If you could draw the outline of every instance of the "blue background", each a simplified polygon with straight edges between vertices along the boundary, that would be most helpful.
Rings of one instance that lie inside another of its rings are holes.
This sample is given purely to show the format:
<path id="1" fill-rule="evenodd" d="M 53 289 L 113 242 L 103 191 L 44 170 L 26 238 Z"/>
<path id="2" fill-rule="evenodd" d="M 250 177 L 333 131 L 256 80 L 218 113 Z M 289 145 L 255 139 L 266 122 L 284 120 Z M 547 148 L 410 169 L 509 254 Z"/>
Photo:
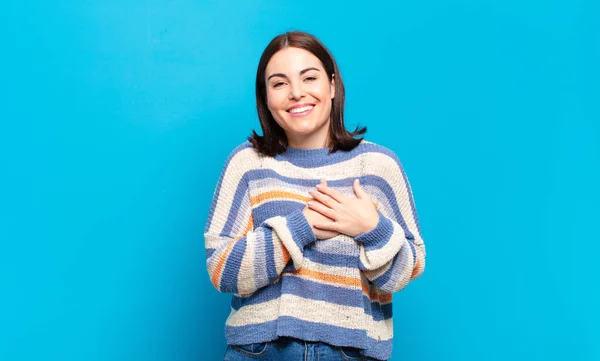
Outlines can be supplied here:
<path id="1" fill-rule="evenodd" d="M 600 161 L 600 71 L 600 9 L 597 2 L 568 0 L 403 1 L 359 2 L 263 1 L 11 1 L 7 1 L 1 14 L 0 200 L 0 360 L 116 361 L 121 360 L 219 360 L 226 349 L 223 330 L 231 295 L 217 293 L 208 280 L 202 234 L 212 194 L 227 154 L 259 126 L 254 105 L 254 77 L 260 53 L 274 35 L 297 28 L 317 35 L 337 57 L 347 88 L 347 128 L 368 125 L 367 138 L 397 152 L 411 181 L 428 253 L 425 274 L 394 297 L 395 342 L 393 360 L 600 360 L 598 241 Z"/>

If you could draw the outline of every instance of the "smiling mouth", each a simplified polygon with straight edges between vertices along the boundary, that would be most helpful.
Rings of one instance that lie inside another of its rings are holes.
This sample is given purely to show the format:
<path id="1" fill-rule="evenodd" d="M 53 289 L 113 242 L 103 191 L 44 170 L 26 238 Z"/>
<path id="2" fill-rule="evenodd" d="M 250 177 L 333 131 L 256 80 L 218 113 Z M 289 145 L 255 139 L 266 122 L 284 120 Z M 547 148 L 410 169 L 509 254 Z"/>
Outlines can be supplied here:
<path id="1" fill-rule="evenodd" d="M 299 108 L 294 108 L 288 111 L 293 117 L 299 117 L 304 116 L 310 113 L 314 107 L 314 105 L 306 105 L 308 106 L 297 107 Z"/>

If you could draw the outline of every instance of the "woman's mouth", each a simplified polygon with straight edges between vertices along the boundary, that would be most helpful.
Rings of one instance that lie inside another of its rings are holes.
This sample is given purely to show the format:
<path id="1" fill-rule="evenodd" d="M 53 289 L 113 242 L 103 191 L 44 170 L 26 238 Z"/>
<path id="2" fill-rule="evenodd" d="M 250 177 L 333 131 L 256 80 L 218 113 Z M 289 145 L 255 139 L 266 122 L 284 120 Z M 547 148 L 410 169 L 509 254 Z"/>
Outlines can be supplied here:
<path id="1" fill-rule="evenodd" d="M 307 115 L 311 112 L 314 107 L 314 105 L 308 105 L 300 107 L 294 108 L 288 111 L 291 115 L 293 117 L 302 117 Z"/>

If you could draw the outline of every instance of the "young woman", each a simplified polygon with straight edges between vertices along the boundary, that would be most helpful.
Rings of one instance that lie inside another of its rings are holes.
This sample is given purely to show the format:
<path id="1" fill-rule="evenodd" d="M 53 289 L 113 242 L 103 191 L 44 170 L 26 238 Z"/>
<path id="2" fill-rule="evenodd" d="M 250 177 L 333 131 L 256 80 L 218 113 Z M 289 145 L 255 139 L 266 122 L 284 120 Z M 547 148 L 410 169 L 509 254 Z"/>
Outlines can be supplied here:
<path id="1" fill-rule="evenodd" d="M 423 273 L 425 262 L 425 251 L 411 189 L 398 157 L 389 149 L 355 136 L 365 134 L 366 128 L 348 132 L 343 123 L 344 85 L 334 58 L 318 39 L 305 32 L 290 32 L 275 37 L 263 52 L 258 67 L 256 82 L 256 100 L 263 136 L 254 133 L 231 152 L 224 166 L 213 197 L 205 230 L 208 270 L 212 283 L 219 291 L 232 293 L 231 310 L 225 329 L 228 345 L 225 360 L 388 360 L 392 351 L 392 293 L 400 290 Z"/>

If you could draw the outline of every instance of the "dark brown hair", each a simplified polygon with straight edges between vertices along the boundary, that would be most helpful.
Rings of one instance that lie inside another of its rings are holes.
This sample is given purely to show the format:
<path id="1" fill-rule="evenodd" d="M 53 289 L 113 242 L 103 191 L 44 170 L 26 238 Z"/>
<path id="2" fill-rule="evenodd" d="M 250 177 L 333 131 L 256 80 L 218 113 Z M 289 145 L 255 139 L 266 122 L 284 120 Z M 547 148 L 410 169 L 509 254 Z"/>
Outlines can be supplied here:
<path id="1" fill-rule="evenodd" d="M 299 48 L 309 51 L 320 60 L 330 81 L 335 77 L 335 96 L 332 102 L 330 117 L 330 153 L 340 150 L 350 151 L 361 142 L 363 138 L 353 138 L 358 135 L 362 135 L 367 131 L 367 127 L 357 128 L 352 132 L 348 132 L 345 128 L 343 119 L 345 95 L 342 78 L 335 60 L 327 48 L 314 36 L 304 32 L 293 31 L 276 36 L 268 45 L 263 52 L 258 65 L 256 80 L 256 104 L 261 127 L 263 132 L 263 136 L 258 135 L 253 129 L 248 139 L 258 152 L 268 156 L 272 156 L 284 152 L 288 145 L 287 137 L 283 129 L 276 122 L 267 106 L 265 72 L 267 64 L 273 55 L 280 50 L 289 47 Z"/>

